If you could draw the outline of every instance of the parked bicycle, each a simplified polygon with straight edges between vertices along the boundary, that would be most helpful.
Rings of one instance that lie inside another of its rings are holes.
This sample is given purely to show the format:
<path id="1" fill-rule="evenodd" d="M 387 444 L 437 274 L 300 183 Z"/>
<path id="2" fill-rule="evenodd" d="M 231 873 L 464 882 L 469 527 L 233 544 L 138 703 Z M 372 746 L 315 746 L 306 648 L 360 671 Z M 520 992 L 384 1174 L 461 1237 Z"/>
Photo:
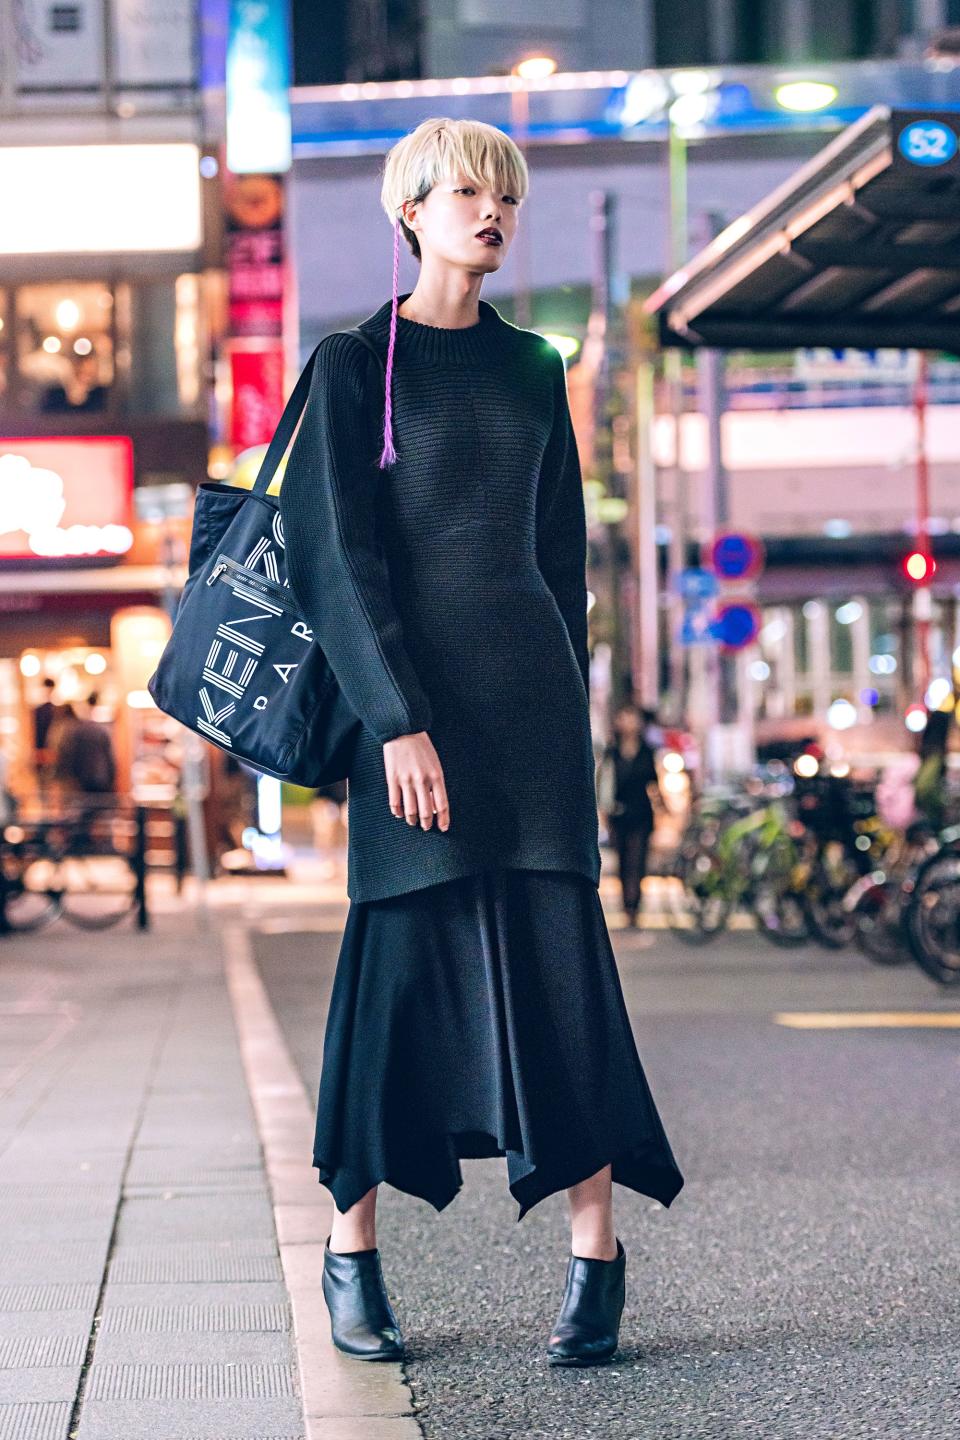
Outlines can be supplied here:
<path id="1" fill-rule="evenodd" d="M 670 916 L 674 932 L 687 943 L 702 944 L 719 933 L 737 908 L 746 908 L 754 915 L 760 932 L 777 945 L 797 945 L 809 936 L 796 870 L 801 857 L 797 842 L 800 836 L 778 794 L 771 795 L 758 785 L 753 796 L 720 796 L 701 804 L 682 840 L 673 867 L 674 886 L 669 889 Z"/>
<path id="2" fill-rule="evenodd" d="M 8 822 L 0 836 L 0 930 L 33 931 L 61 917 L 79 928 L 90 930 L 109 928 L 135 912 L 141 929 L 147 926 L 146 883 L 145 812 L 139 808 L 131 815 L 113 806 L 100 808 L 86 804 L 74 813 L 41 819 Z"/>

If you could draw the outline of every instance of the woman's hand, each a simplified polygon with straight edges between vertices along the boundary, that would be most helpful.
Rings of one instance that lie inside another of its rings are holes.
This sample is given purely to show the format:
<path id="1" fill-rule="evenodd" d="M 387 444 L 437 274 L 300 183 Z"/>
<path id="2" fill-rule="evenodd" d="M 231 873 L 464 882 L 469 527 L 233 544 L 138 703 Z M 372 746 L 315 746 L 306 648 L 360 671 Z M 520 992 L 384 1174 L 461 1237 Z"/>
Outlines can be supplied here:
<path id="1" fill-rule="evenodd" d="M 449 806 L 441 763 L 428 733 L 423 731 L 396 737 L 383 745 L 390 810 L 395 817 L 405 816 L 409 826 L 419 822 L 424 831 L 431 828 L 435 809 L 438 827 L 445 832 L 450 826 Z"/>

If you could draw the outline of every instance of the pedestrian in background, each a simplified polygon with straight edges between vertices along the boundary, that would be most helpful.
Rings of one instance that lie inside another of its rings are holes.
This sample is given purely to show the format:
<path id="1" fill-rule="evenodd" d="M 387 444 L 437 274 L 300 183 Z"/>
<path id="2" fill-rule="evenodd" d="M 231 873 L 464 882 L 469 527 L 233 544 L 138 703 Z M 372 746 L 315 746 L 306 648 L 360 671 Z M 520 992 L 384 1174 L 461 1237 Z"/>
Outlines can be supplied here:
<path id="1" fill-rule="evenodd" d="M 947 756 L 953 711 L 927 711 L 926 723 L 918 738 L 919 765 L 914 780 L 914 793 L 917 809 L 934 828 L 940 830 L 946 824 L 948 804 Z"/>
<path id="2" fill-rule="evenodd" d="M 654 814 L 651 792 L 655 794 L 661 806 L 666 809 L 657 775 L 654 753 L 648 740 L 651 712 L 643 712 L 631 703 L 618 708 L 613 723 L 614 737 L 604 750 L 598 780 L 598 803 L 617 855 L 623 909 L 629 927 L 636 927 L 642 903 L 642 883 L 647 873 L 650 840 L 654 829 Z"/>
<path id="3" fill-rule="evenodd" d="M 35 707 L 32 714 L 34 737 L 34 767 L 38 788 L 43 796 L 47 790 L 52 777 L 54 756 L 50 741 L 51 730 L 58 716 L 60 708 L 53 700 L 55 689 L 55 681 L 47 676 L 42 683 L 44 694 L 44 700 Z"/>
<path id="4" fill-rule="evenodd" d="M 683 1184 L 636 1051 L 598 891 L 600 863 L 590 720 L 584 496 L 562 357 L 543 336 L 510 323 L 479 295 L 483 277 L 499 270 L 514 238 L 529 178 L 522 153 L 505 133 L 481 121 L 427 119 L 388 152 L 380 198 L 394 229 L 393 296 L 361 324 L 385 363 L 350 334 L 331 334 L 317 349 L 310 400 L 279 491 L 289 579 L 305 616 L 363 726 L 348 780 L 348 912 L 327 1016 L 313 1161 L 336 1204 L 321 1277 L 336 1347 L 360 1359 L 402 1359 L 403 1340 L 385 1289 L 376 1239 L 376 1187 L 384 1181 L 443 1210 L 462 1186 L 460 1158 L 504 1156 L 519 1219 L 549 1194 L 566 1189 L 572 1226 L 566 1289 L 547 1349 L 550 1363 L 581 1365 L 608 1360 L 615 1353 L 624 1298 L 625 1252 L 612 1221 L 612 1180 L 669 1205 Z M 397 295 L 401 235 L 421 268 L 414 291 Z"/>
<path id="5" fill-rule="evenodd" d="M 62 706 L 62 718 L 56 725 L 56 775 L 67 795 L 74 798 L 105 797 L 113 794 L 116 781 L 116 765 L 110 733 L 107 727 L 91 717 L 98 698 L 95 693 L 88 698 L 86 715 L 80 717 L 72 705 Z"/>

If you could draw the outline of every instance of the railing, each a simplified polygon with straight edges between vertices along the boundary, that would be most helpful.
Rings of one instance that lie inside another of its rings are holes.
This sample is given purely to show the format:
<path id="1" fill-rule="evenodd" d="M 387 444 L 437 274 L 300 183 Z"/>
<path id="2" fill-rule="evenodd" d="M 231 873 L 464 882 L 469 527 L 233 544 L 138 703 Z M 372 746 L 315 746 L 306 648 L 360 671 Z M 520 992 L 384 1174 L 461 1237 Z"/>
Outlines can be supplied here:
<path id="1" fill-rule="evenodd" d="M 103 801 L 91 795 L 53 812 L 19 815 L 7 822 L 0 832 L 0 935 L 37 930 L 59 918 L 85 930 L 107 929 L 132 915 L 140 931 L 150 926 L 147 885 L 147 874 L 163 868 L 173 873 L 178 893 L 188 864 L 184 818 L 168 807 L 162 810 L 111 796 Z"/>

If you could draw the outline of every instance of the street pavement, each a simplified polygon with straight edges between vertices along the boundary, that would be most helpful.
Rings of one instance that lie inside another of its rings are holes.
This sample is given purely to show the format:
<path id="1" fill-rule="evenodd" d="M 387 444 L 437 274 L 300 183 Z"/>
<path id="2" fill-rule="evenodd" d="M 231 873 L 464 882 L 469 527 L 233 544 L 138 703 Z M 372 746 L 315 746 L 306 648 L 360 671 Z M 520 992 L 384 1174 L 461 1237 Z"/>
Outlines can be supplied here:
<path id="1" fill-rule="evenodd" d="M 380 1188 L 378 1236 L 387 1283 L 408 1343 L 407 1376 L 420 1428 L 428 1440 L 497 1440 L 508 1435 L 550 1440 L 709 1440 L 889 1437 L 960 1436 L 960 1166 L 957 1137 L 960 1033 L 956 1028 L 804 1029 L 774 1017 L 815 1012 L 932 1012 L 956 1020 L 959 998 L 943 994 L 914 967 L 881 971 L 854 952 L 776 951 L 752 933 L 734 932 L 704 949 L 689 949 L 659 928 L 642 934 L 614 929 L 615 950 L 638 1048 L 687 1185 L 670 1208 L 615 1185 L 616 1226 L 627 1250 L 627 1297 L 618 1356 L 611 1366 L 590 1370 L 548 1370 L 543 1348 L 561 1299 L 569 1238 L 564 1195 L 550 1196 L 518 1223 L 503 1160 L 463 1160 L 464 1186 L 442 1213 L 385 1185 Z M 324 1019 L 340 935 L 322 928 L 310 933 L 262 933 L 254 938 L 262 976 L 310 1097 L 316 1097 Z M 612 887 L 606 886 L 612 928 L 617 922 Z"/>
<path id="2" fill-rule="evenodd" d="M 330 1209 L 308 1153 L 325 1015 L 346 906 L 337 864 L 301 867 L 295 881 L 226 881 L 214 887 L 206 930 L 188 904 L 161 895 L 149 937 L 126 928 L 91 936 L 61 927 L 0 942 L 0 1440 L 397 1440 L 549 1439 L 716 1440 L 960 1436 L 960 1164 L 957 1153 L 959 1003 L 911 967 L 881 971 L 853 952 L 777 951 L 742 929 L 693 951 L 656 926 L 640 934 L 619 929 L 613 883 L 601 884 L 637 1045 L 687 1184 L 670 1209 L 616 1185 L 617 1230 L 627 1250 L 627 1297 L 618 1356 L 611 1365 L 586 1371 L 549 1369 L 543 1348 L 559 1305 L 569 1244 L 564 1195 L 550 1196 L 518 1223 L 503 1160 L 461 1161 L 465 1185 L 444 1212 L 383 1185 L 378 1234 L 385 1274 L 409 1347 L 404 1366 L 364 1366 L 333 1353 L 319 1296 L 319 1262 Z M 861 1028 L 819 1028 L 824 1013 L 874 1018 Z"/>

